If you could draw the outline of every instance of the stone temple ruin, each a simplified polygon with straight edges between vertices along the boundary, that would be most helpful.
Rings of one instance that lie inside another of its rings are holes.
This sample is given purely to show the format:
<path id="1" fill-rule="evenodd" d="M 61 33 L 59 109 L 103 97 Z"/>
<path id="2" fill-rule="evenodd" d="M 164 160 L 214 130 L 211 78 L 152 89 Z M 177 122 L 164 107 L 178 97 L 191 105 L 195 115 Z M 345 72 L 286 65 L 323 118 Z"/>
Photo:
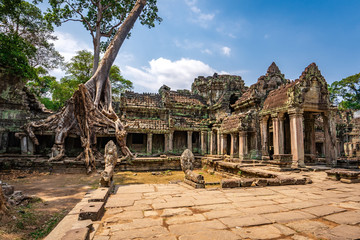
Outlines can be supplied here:
<path id="1" fill-rule="evenodd" d="M 344 118 L 330 102 L 327 83 L 315 63 L 310 64 L 295 81 L 287 80 L 274 62 L 269 67 L 265 75 L 259 77 L 256 83 L 247 87 L 240 76 L 214 74 L 213 76 L 195 78 L 190 90 L 180 90 L 174 91 L 164 84 L 157 93 L 142 93 L 126 92 L 122 94 L 120 101 L 113 103 L 114 110 L 127 128 L 126 146 L 140 157 L 157 157 L 167 155 L 180 155 L 185 149 L 189 149 L 196 155 L 206 155 L 210 159 L 215 156 L 227 162 L 244 162 L 251 160 L 267 164 L 281 170 L 302 168 L 306 165 L 322 163 L 332 167 L 337 165 L 338 155 L 345 161 L 351 158 L 358 165 L 359 157 L 359 117 L 345 123 L 347 131 L 340 134 L 339 125 Z M 1 164 L 5 164 L 7 154 L 21 154 L 31 160 L 32 156 L 48 156 L 54 143 L 54 131 L 39 131 L 35 132 L 40 144 L 35 146 L 21 128 L 27 122 L 39 119 L 43 119 L 49 115 L 19 80 L 15 85 L 12 79 L 4 79 L 0 99 L 1 114 L 0 123 L 0 150 L 3 155 Z M 80 137 L 71 132 L 65 140 L 65 153 L 68 158 L 74 158 L 82 152 Z M 109 140 L 115 140 L 114 129 L 104 129 L 97 138 L 98 149 L 103 150 Z"/>

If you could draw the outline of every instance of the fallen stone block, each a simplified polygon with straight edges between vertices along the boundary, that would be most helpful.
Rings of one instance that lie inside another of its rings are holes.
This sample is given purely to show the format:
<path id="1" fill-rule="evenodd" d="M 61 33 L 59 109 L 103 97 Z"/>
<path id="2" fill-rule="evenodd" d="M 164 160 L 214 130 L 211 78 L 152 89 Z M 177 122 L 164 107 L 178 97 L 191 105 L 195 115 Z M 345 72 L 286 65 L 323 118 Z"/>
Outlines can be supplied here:
<path id="1" fill-rule="evenodd" d="M 185 178 L 184 180 L 184 184 L 185 183 L 197 189 L 201 188 L 205 188 L 205 184 L 204 183 L 200 184 L 202 183 L 196 183 Z"/>
<path id="2" fill-rule="evenodd" d="M 190 170 L 186 170 L 185 173 L 185 178 L 191 181 L 196 183 L 203 184 L 205 183 L 204 178 L 204 176 L 196 173 Z"/>
<path id="3" fill-rule="evenodd" d="M 250 178 L 243 178 L 245 179 L 241 179 L 240 182 L 241 187 L 251 187 L 254 181 L 254 179 Z"/>
<path id="4" fill-rule="evenodd" d="M 85 227 L 85 228 L 72 229 L 67 232 L 66 233 L 61 239 L 62 240 L 70 240 L 68 239 L 75 240 L 89 240 L 89 232 L 90 232 L 89 228 Z"/>
<path id="5" fill-rule="evenodd" d="M 360 179 L 353 179 L 341 178 L 340 181 L 344 183 L 360 183 Z"/>
<path id="6" fill-rule="evenodd" d="M 222 179 L 221 182 L 221 187 L 224 188 L 236 188 L 241 186 L 240 181 L 240 179 Z"/>
<path id="7" fill-rule="evenodd" d="M 268 185 L 268 180 L 267 179 L 259 178 L 258 180 L 257 178 L 254 182 L 256 186 L 258 186 L 263 187 Z"/>
<path id="8" fill-rule="evenodd" d="M 88 204 L 83 207 L 82 208 L 80 211 L 78 220 L 84 220 L 89 219 L 93 221 L 95 221 L 100 220 L 102 216 L 104 213 L 104 202 L 89 202 Z"/>
<path id="9" fill-rule="evenodd" d="M 298 178 L 296 179 L 295 180 L 295 185 L 305 185 L 307 181 L 307 179 L 305 178 Z"/>
<path id="10" fill-rule="evenodd" d="M 296 181 L 294 178 L 287 176 L 280 175 L 276 177 L 280 180 L 280 184 L 283 185 L 294 185 Z"/>
<path id="11" fill-rule="evenodd" d="M 267 180 L 269 186 L 279 186 L 280 184 L 280 180 L 276 178 L 272 178 Z"/>
<path id="12" fill-rule="evenodd" d="M 111 187 L 107 188 L 108 187 L 101 187 L 91 192 L 86 194 L 85 197 L 86 198 L 88 199 L 88 202 L 105 202 L 107 199 L 110 193 L 111 189 Z"/>

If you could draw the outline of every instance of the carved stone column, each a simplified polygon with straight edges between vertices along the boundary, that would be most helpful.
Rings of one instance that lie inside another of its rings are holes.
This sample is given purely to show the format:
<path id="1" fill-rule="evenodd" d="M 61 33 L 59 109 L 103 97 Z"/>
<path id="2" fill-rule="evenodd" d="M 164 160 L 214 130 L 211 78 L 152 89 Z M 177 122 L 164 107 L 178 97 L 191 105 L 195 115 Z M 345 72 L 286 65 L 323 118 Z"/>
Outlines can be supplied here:
<path id="1" fill-rule="evenodd" d="M 28 148 L 27 139 L 26 135 L 24 135 L 20 137 L 20 144 L 21 150 L 21 154 L 26 155 L 28 152 Z"/>
<path id="2" fill-rule="evenodd" d="M 164 134 L 164 152 L 168 152 L 169 150 L 169 132 L 168 134 Z"/>
<path id="3" fill-rule="evenodd" d="M 187 146 L 188 144 L 187 148 L 191 151 L 192 151 L 192 134 L 193 132 L 192 131 L 188 131 L 187 134 Z"/>
<path id="4" fill-rule="evenodd" d="M 234 138 L 235 138 L 233 133 L 231 133 L 230 136 L 231 136 L 230 149 L 230 157 L 233 158 L 234 156 Z"/>
<path id="5" fill-rule="evenodd" d="M 168 137 L 168 141 L 169 151 L 172 152 L 173 150 L 173 138 L 174 132 L 172 131 L 170 131 Z"/>
<path id="6" fill-rule="evenodd" d="M 305 153 L 310 154 L 312 154 L 315 158 L 316 152 L 315 131 L 315 119 L 313 115 L 311 114 L 308 114 L 304 115 L 305 134 L 304 140 L 305 138 L 304 145 L 304 149 Z"/>
<path id="7" fill-rule="evenodd" d="M 222 140 L 221 135 L 219 129 L 217 132 L 217 155 L 221 155 L 222 154 L 221 152 L 222 144 Z"/>
<path id="8" fill-rule="evenodd" d="M 293 159 L 292 167 L 295 168 L 301 167 L 305 167 L 304 160 L 304 145 L 303 124 L 303 112 L 298 110 L 292 110 L 290 111 L 289 112 L 290 120 L 290 124 L 291 146 L 291 151 Z"/>
<path id="9" fill-rule="evenodd" d="M 273 139 L 274 155 L 279 155 L 280 151 L 279 146 L 280 148 L 279 135 L 279 120 L 277 114 L 272 116 L 273 132 Z"/>
<path id="10" fill-rule="evenodd" d="M 279 140 L 279 154 L 284 154 L 285 152 L 285 145 L 284 147 L 285 142 L 284 137 L 285 139 L 284 126 L 284 121 L 285 119 L 284 114 L 279 114 L 278 119 L 279 117 L 279 136 L 278 134 Z"/>
<path id="11" fill-rule="evenodd" d="M 202 155 L 206 154 L 206 133 L 205 131 L 201 131 L 200 143 L 201 145 L 201 154 L 204 154 Z"/>
<path id="12" fill-rule="evenodd" d="M 214 153 L 216 148 L 215 143 L 215 137 L 216 137 L 213 131 L 210 131 L 209 133 L 210 141 L 209 141 L 210 143 L 209 152 L 211 155 L 216 154 Z"/>
<path id="13" fill-rule="evenodd" d="M 147 136 L 147 154 L 152 154 L 152 135 L 153 135 L 152 133 L 148 133 Z"/>
<path id="14" fill-rule="evenodd" d="M 225 134 L 221 134 L 221 150 L 220 154 L 223 155 L 227 154 L 227 148 L 226 150 L 227 146 L 227 135 Z"/>
<path id="15" fill-rule="evenodd" d="M 242 160 L 243 160 L 245 156 L 247 153 L 247 133 L 243 131 L 241 132 L 239 132 L 239 159 Z"/>
<path id="16" fill-rule="evenodd" d="M 322 113 L 324 128 L 324 133 L 325 143 L 324 141 L 325 151 L 326 161 L 328 166 L 335 166 L 336 164 L 336 154 L 337 156 L 336 149 L 336 130 L 335 121 L 334 117 L 331 112 L 327 113 Z"/>
<path id="17" fill-rule="evenodd" d="M 261 134 L 262 152 L 262 159 L 269 159 L 269 154 L 268 137 L 268 124 L 267 124 L 269 116 L 263 116 L 263 117 L 260 122 Z"/>

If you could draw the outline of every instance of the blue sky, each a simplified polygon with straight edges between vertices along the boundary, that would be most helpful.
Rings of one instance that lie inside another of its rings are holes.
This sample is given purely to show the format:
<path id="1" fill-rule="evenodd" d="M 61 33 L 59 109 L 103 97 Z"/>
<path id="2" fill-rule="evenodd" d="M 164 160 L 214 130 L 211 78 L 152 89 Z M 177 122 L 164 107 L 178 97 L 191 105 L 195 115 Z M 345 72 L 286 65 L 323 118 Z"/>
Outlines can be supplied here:
<path id="1" fill-rule="evenodd" d="M 299 77 L 304 68 L 312 62 L 316 62 L 325 78 L 329 83 L 360 72 L 360 0 L 354 0 L 237 0 L 158 0 L 159 14 L 164 21 L 151 30 L 137 22 L 130 38 L 125 41 L 115 62 L 120 68 L 124 77 L 134 82 L 135 92 L 157 92 L 163 83 L 174 89 L 190 89 L 194 78 L 200 75 L 211 76 L 214 72 L 240 75 L 248 86 L 256 82 L 261 75 L 265 74 L 268 67 L 274 60 L 286 78 L 293 80 Z M 79 23 L 69 22 L 54 30 L 59 39 L 54 46 L 69 60 L 77 50 L 86 49 L 92 50 L 90 34 Z M 52 73 L 59 78 L 65 74 L 59 68 Z"/>

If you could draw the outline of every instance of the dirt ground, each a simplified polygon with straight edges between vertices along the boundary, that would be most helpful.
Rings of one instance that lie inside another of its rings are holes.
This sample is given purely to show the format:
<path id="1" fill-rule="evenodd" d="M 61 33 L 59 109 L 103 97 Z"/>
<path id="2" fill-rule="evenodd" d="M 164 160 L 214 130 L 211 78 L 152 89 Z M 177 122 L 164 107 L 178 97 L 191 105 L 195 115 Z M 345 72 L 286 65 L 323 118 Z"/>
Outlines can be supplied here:
<path id="1" fill-rule="evenodd" d="M 43 239 L 56 225 L 83 197 L 87 191 L 97 188 L 100 176 L 97 172 L 90 175 L 80 174 L 54 174 L 33 172 L 13 171 L 0 171 L 0 180 L 14 186 L 16 191 L 22 191 L 24 194 L 35 197 L 33 201 L 23 205 L 15 207 L 11 209 L 10 216 L 2 218 L 0 222 L 0 240 L 30 239 Z M 168 171 L 159 172 L 121 172 L 115 173 L 114 179 L 115 183 L 120 185 L 129 184 L 155 183 L 155 184 L 181 181 L 184 177 L 183 171 Z M 203 174 L 207 182 L 213 182 L 220 181 L 220 177 L 216 175 L 212 175 L 202 170 L 197 170 L 198 173 Z"/>

